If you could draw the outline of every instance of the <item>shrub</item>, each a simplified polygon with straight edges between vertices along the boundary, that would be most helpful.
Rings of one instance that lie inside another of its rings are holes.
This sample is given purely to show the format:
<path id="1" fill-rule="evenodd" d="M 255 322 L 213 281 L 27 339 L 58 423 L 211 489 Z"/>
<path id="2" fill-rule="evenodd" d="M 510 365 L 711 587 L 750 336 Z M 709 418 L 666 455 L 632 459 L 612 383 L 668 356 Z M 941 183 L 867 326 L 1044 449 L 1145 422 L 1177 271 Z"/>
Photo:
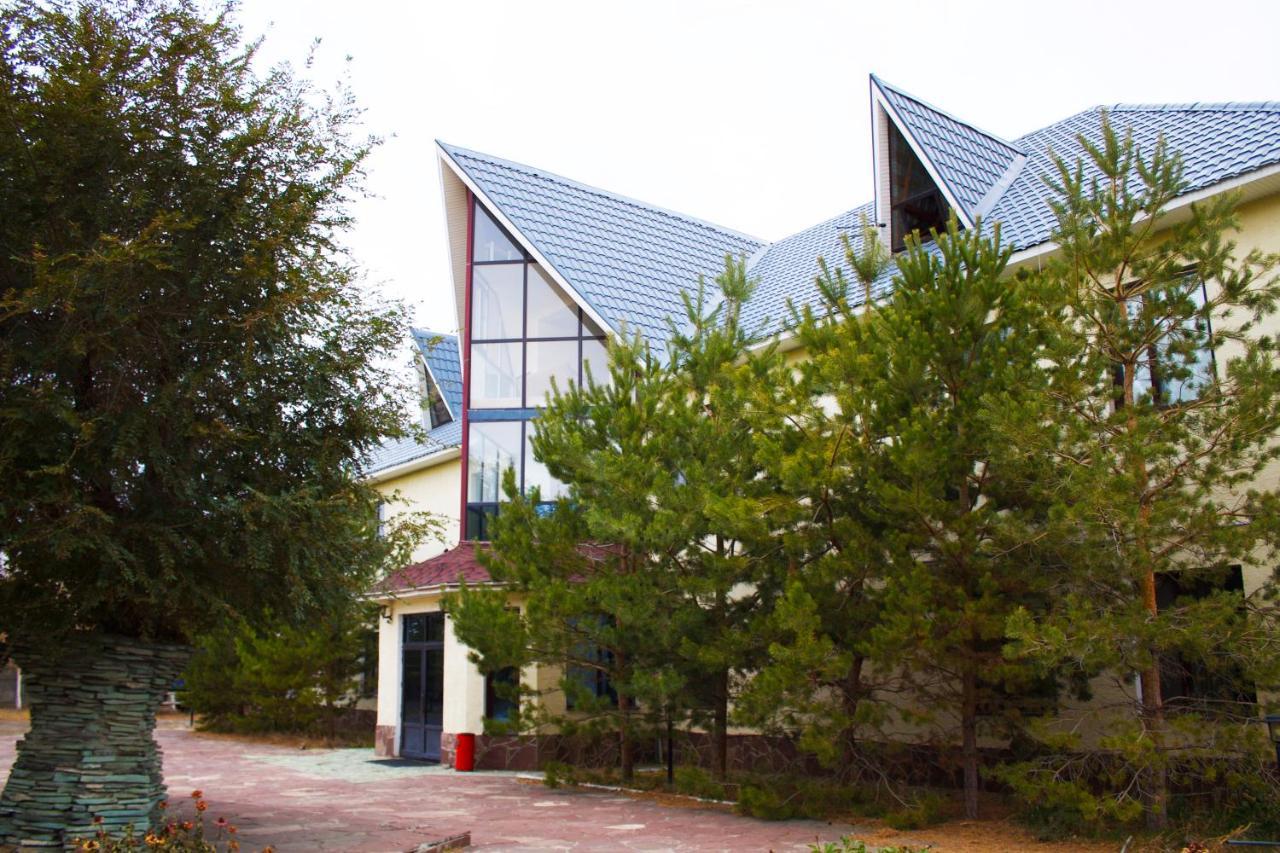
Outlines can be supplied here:
<path id="1" fill-rule="evenodd" d="M 693 766 L 683 766 L 675 769 L 675 791 L 682 794 L 706 799 L 719 800 L 724 800 L 728 798 L 725 785 L 711 777 L 709 773 L 701 768 Z"/>
<path id="2" fill-rule="evenodd" d="M 924 793 L 916 796 L 910 805 L 887 813 L 883 817 L 885 823 L 894 829 L 903 830 L 914 830 L 940 823 L 946 817 L 946 800 L 937 794 Z"/>
<path id="3" fill-rule="evenodd" d="M 763 787 L 755 785 L 743 785 L 736 808 L 739 813 L 765 820 L 785 820 L 797 816 L 792 797 L 784 797 L 780 791 L 775 788 Z"/>
<path id="4" fill-rule="evenodd" d="M 543 766 L 543 782 L 546 787 L 553 789 L 568 785 L 572 786 L 579 782 L 579 775 L 577 769 L 567 764 L 556 761 L 548 761 Z"/>

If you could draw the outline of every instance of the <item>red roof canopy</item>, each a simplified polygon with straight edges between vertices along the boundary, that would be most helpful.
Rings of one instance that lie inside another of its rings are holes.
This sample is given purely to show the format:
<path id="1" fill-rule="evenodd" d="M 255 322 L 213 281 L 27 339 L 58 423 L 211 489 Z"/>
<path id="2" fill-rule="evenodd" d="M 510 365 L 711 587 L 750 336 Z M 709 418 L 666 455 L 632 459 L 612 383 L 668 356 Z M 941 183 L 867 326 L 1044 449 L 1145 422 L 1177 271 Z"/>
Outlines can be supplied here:
<path id="1" fill-rule="evenodd" d="M 464 581 L 469 584 L 486 583 L 491 580 L 490 575 L 476 558 L 476 550 L 487 546 L 478 543 L 462 542 L 453 548 L 426 560 L 406 566 L 394 572 L 376 588 L 378 592 L 396 592 L 437 586 L 454 585 Z"/>

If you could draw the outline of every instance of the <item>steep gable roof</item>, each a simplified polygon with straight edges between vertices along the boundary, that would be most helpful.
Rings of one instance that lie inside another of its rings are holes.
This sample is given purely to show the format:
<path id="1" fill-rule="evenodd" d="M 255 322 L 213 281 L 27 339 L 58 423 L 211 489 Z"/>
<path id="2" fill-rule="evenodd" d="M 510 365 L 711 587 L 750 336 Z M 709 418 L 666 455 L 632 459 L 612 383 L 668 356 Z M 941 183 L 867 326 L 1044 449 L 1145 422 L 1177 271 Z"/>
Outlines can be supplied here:
<path id="1" fill-rule="evenodd" d="M 537 168 L 438 142 L 448 156 L 516 229 L 516 238 L 526 240 L 583 299 L 616 330 L 638 331 L 659 347 L 667 338 L 667 318 L 679 318 L 682 313 L 681 292 L 695 287 L 699 274 L 711 278 L 723 269 L 725 254 L 748 257 L 765 243 L 735 231 L 582 184 Z"/>
<path id="2" fill-rule="evenodd" d="M 1169 149 L 1181 153 L 1187 194 L 1199 191 L 1280 163 L 1280 102 L 1262 103 L 1116 105 L 1090 109 L 1016 139 L 1011 145 L 1026 153 L 1026 161 L 1007 186 L 989 201 L 990 210 L 983 218 L 984 230 L 999 222 L 1003 241 L 1017 250 L 1030 249 L 1050 241 L 1056 223 L 1049 202 L 1054 192 L 1043 179 L 1053 173 L 1053 154 L 1070 159 L 1083 155 L 1078 138 L 1101 141 L 1101 110 L 1107 109 L 1112 126 L 1121 133 L 1130 132 L 1141 150 L 1149 153 L 1162 135 Z M 860 214 L 872 215 L 872 206 L 866 204 L 772 244 L 754 257 L 747 273 L 761 281 L 756 296 L 743 315 L 753 323 L 768 318 L 771 331 L 782 331 L 789 317 L 788 303 L 815 304 L 819 296 L 812 280 L 819 272 L 817 257 L 821 254 L 832 268 L 844 268 L 844 251 L 839 234 L 845 231 L 858 247 Z M 875 293 L 886 293 L 892 282 L 892 270 L 873 287 Z"/>
<path id="3" fill-rule="evenodd" d="M 462 374 L 457 337 L 415 328 L 410 331 L 416 348 L 420 352 L 449 407 L 454 420 L 421 434 L 386 440 L 371 452 L 362 466 L 362 473 L 367 477 L 374 476 L 406 464 L 461 446 Z"/>
<path id="4" fill-rule="evenodd" d="M 1025 161 L 1025 152 L 1018 147 L 956 118 L 872 76 L 872 83 L 882 94 L 896 123 L 921 155 L 941 178 L 947 190 L 963 207 L 968 220 L 972 222 L 985 212 L 984 202 L 1016 173 Z"/>
<path id="5" fill-rule="evenodd" d="M 748 273 L 760 282 L 754 298 L 744 311 L 744 320 L 776 332 L 787 327 L 791 304 L 817 304 L 817 258 L 822 255 L 833 268 L 844 265 L 843 233 L 858 246 L 861 215 L 875 218 L 874 204 L 864 204 L 774 243 L 765 243 L 745 235 L 578 183 L 541 170 L 444 144 L 440 145 L 569 284 L 611 324 L 639 331 L 660 348 L 667 339 L 666 318 L 682 317 L 681 291 L 694 289 L 699 274 L 711 276 L 720 271 L 725 253 L 749 257 Z M 1077 138 L 1101 139 L 1100 107 L 1087 110 L 1009 142 L 984 132 L 873 77 L 883 97 L 953 197 L 981 217 L 985 229 L 1000 221 L 1004 240 L 1018 250 L 1030 249 L 1050 241 L 1055 223 L 1048 203 L 1053 192 L 1043 179 L 1053 171 L 1051 152 L 1071 159 L 1082 153 Z M 1121 132 L 1131 132 L 1141 149 L 1149 152 L 1160 136 L 1183 157 L 1188 194 L 1280 163 L 1280 102 L 1116 105 L 1108 108 L 1112 124 Z M 873 289 L 882 294 L 892 285 L 890 272 Z"/>
<path id="6" fill-rule="evenodd" d="M 411 334 L 454 418 L 458 420 L 461 416 L 463 401 L 463 380 L 458 340 L 456 336 L 432 332 L 428 330 L 413 328 Z"/>

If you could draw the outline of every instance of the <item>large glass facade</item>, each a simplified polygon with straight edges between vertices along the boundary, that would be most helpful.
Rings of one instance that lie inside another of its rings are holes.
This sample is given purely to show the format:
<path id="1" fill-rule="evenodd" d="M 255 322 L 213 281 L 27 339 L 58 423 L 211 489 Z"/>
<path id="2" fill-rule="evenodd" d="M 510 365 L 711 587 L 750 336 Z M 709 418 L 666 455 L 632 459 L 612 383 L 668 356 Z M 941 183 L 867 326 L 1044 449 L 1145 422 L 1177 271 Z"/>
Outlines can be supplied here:
<path id="1" fill-rule="evenodd" d="M 588 373 L 596 383 L 608 380 L 605 335 L 479 203 L 474 203 L 471 285 L 469 417 L 468 433 L 466 539 L 489 539 L 489 522 L 503 500 L 502 476 L 507 467 L 514 468 L 517 486 L 527 493 L 536 487 L 543 502 L 558 500 L 566 491 L 532 455 L 533 418 L 555 388 L 564 391 L 572 384 L 584 383 Z"/>

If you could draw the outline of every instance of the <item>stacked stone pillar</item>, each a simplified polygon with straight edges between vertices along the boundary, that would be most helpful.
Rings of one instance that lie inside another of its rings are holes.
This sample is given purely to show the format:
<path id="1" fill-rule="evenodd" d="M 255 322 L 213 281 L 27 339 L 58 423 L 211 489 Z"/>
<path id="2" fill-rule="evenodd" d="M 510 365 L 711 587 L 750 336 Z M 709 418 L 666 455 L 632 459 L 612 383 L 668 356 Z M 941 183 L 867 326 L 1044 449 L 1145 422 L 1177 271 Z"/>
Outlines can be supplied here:
<path id="1" fill-rule="evenodd" d="M 100 827 L 118 837 L 128 825 L 143 833 L 158 816 L 158 804 L 165 799 L 160 750 L 153 739 L 156 711 L 191 654 L 188 647 L 156 644 L 117 636 L 86 635 L 59 647 L 55 654 L 18 646 L 12 655 L 23 669 L 26 694 L 31 710 L 31 730 L 17 743 L 17 757 L 0 799 L 0 848 L 12 844 L 21 848 L 71 848 L 75 838 L 92 838 Z"/>

